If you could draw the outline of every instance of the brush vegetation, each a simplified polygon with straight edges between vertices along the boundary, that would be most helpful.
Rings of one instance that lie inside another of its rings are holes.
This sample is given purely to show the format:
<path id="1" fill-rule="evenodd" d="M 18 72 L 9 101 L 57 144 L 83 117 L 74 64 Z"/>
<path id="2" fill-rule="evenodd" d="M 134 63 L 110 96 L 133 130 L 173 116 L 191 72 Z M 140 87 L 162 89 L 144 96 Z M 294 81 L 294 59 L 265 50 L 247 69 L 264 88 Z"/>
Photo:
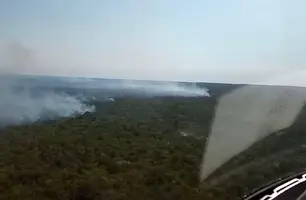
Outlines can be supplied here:
<path id="1" fill-rule="evenodd" d="M 305 112 L 303 111 L 293 127 L 268 137 L 234 159 L 225 165 L 207 180 L 200 184 L 198 179 L 200 166 L 205 143 L 209 130 L 218 95 L 228 90 L 218 86 L 219 90 L 212 90 L 213 98 L 188 98 L 178 97 L 138 98 L 119 98 L 111 102 L 90 102 L 96 106 L 96 112 L 70 118 L 64 118 L 52 121 L 9 127 L 1 130 L 0 149 L 0 199 L 25 200 L 33 199 L 46 200 L 50 199 L 93 200 L 99 199 L 120 200 L 151 200 L 190 199 L 194 200 L 225 199 L 238 199 L 255 188 L 266 182 L 298 170 L 302 170 L 306 165 L 305 155 L 306 151 L 306 137 Z"/>

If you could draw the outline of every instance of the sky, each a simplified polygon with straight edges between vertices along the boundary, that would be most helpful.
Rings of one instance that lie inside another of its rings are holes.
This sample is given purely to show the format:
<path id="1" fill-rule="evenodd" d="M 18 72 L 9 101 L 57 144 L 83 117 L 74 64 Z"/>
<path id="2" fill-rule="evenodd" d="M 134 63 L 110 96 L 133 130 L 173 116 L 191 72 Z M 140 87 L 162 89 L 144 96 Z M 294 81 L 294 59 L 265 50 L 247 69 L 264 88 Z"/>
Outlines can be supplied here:
<path id="1" fill-rule="evenodd" d="M 306 70 L 306 12 L 304 12 L 306 1 L 301 0 L 162 0 L 32 0 L 2 0 L 0 4 L 0 67 L 9 69 L 19 73 L 70 76 L 164 80 L 246 83 L 268 80 L 272 78 L 289 74 L 300 74 Z M 304 79 L 300 77 L 296 81 Z"/>

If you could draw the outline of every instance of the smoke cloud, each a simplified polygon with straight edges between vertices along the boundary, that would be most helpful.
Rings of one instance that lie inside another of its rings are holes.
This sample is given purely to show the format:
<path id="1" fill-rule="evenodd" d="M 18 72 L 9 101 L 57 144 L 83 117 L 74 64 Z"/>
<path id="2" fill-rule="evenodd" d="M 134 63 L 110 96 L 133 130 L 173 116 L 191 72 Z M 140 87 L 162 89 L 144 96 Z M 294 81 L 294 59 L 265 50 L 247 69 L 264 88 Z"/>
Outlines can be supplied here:
<path id="1" fill-rule="evenodd" d="M 84 96 L 85 91 L 98 91 L 100 97 L 102 92 L 105 92 L 104 98 L 109 91 L 113 95 L 129 94 L 130 95 L 139 95 L 147 97 L 158 96 L 183 96 L 185 97 L 210 96 L 206 88 L 200 88 L 192 83 L 188 85 L 171 82 L 137 81 L 117 80 L 112 80 L 92 78 L 53 77 L 45 76 L 33 76 L 15 75 L 18 74 L 27 74 L 28 70 L 39 66 L 40 64 L 35 57 L 36 53 L 18 42 L 9 45 L 6 49 L 5 55 L 0 56 L 6 59 L 1 61 L 0 72 L 0 126 L 14 125 L 42 120 L 54 119 L 60 117 L 67 117 L 95 111 L 95 107 L 86 103 L 88 99 L 96 99 L 95 96 Z M 67 89 L 74 89 L 78 94 L 67 93 Z"/>
<path id="2" fill-rule="evenodd" d="M 40 120 L 50 119 L 54 119 L 58 117 L 68 117 L 77 114 L 81 114 L 87 112 L 93 112 L 95 108 L 84 103 L 79 99 L 67 94 L 48 90 L 49 91 L 37 91 L 36 89 L 37 85 L 25 84 L 21 82 L 19 76 L 12 75 L 26 72 L 28 66 L 33 64 L 33 52 L 22 45 L 18 43 L 10 45 L 7 49 L 7 60 L 0 68 L 0 126 L 14 125 L 19 124 L 33 122 Z"/>
<path id="3" fill-rule="evenodd" d="M 11 86 L 6 84 L 1 83 L 0 89 L 2 93 L 0 99 L 0 126 L 12 125 L 33 122 L 40 120 L 53 119 L 60 117 L 67 117 L 72 116 L 76 114 L 82 114 L 86 112 L 94 112 L 94 106 L 89 106 L 85 104 L 78 99 L 72 96 L 70 96 L 64 93 L 58 93 L 49 91 L 38 95 L 32 94 L 29 88 L 18 91 L 15 92 Z"/>
<path id="4" fill-rule="evenodd" d="M 124 83 L 123 88 L 128 89 L 135 90 L 143 93 L 148 95 L 159 96 L 174 96 L 195 97 L 210 97 L 210 95 L 207 89 L 205 88 L 201 88 L 193 84 L 192 85 L 188 85 L 170 82 L 167 83 L 163 82 L 147 83 L 129 81 Z"/>
<path id="5" fill-rule="evenodd" d="M 147 96 L 170 96 L 193 97 L 211 97 L 206 87 L 199 87 L 195 84 L 185 84 L 187 83 L 182 84 L 175 82 L 163 82 L 153 81 L 115 80 L 102 79 L 80 78 L 62 78 L 61 82 L 57 81 L 57 87 L 67 87 L 83 89 L 98 89 L 111 90 L 117 92 L 123 91 L 126 93 L 142 95 Z"/>
<path id="6" fill-rule="evenodd" d="M 77 114 L 82 114 L 86 112 L 95 112 L 95 107 L 87 104 L 88 99 L 96 99 L 95 94 L 105 98 L 97 100 L 105 100 L 110 93 L 112 97 L 120 96 L 123 94 L 147 97 L 162 96 L 200 97 L 208 97 L 210 96 L 206 88 L 200 88 L 194 85 L 187 85 L 176 83 L 165 83 L 142 81 L 127 81 L 98 79 L 78 78 L 40 77 L 42 76 L 25 76 L 5 75 L 1 74 L 0 89 L 1 93 L 0 100 L 0 126 L 11 125 L 33 122 L 40 120 L 54 119 L 58 117 L 68 117 Z M 72 88 L 76 92 L 74 95 L 63 92 Z M 92 89 L 94 92 L 90 93 Z"/>
<path id="7" fill-rule="evenodd" d="M 1 94 L 0 99 L 0 126 L 14 125 L 19 124 L 33 122 L 40 120 L 53 119 L 60 117 L 67 117 L 72 116 L 78 114 L 82 114 L 86 112 L 93 112 L 95 108 L 86 104 L 80 99 L 67 94 L 63 92 L 47 91 L 43 91 L 37 92 L 35 87 L 27 85 L 23 85 L 21 89 L 19 86 L 21 85 L 16 84 L 17 80 L 13 77 L 7 77 L 1 76 L 0 87 Z"/>

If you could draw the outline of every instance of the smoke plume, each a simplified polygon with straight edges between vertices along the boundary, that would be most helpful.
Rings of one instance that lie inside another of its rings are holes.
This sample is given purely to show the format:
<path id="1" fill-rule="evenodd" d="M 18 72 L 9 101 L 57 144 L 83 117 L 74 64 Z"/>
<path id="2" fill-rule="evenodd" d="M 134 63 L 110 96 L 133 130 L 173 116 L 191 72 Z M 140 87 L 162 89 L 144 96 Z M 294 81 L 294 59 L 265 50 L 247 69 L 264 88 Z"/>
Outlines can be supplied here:
<path id="1" fill-rule="evenodd" d="M 24 73 L 31 64 L 33 64 L 33 52 L 32 52 L 21 44 L 12 44 L 7 49 L 7 59 L 0 68 L 0 89 L 1 93 L 0 98 L 0 126 L 14 125 L 19 124 L 33 122 L 38 120 L 53 119 L 59 117 L 68 117 L 77 114 L 81 114 L 87 111 L 91 112 L 94 111 L 94 107 L 87 105 L 80 100 L 67 94 L 53 91 L 42 91 L 38 92 L 35 85 L 25 84 L 21 84 L 20 77 L 12 74 Z"/>
<path id="2" fill-rule="evenodd" d="M 209 95 L 208 91 L 204 88 L 200 88 L 194 84 L 182 84 L 171 82 L 137 81 L 117 80 L 90 78 L 55 77 L 39 76 L 33 76 L 15 75 L 18 74 L 25 74 L 29 71 L 38 67 L 43 63 L 39 63 L 35 57 L 36 53 L 19 43 L 13 43 L 7 47 L 6 55 L 1 57 L 6 57 L 6 60 L 1 62 L 0 71 L 0 126 L 12 125 L 33 122 L 40 120 L 54 119 L 58 117 L 68 117 L 77 114 L 82 114 L 86 112 L 93 112 L 96 108 L 86 104 L 86 99 L 96 99 L 95 96 L 84 96 L 83 93 L 95 91 L 99 96 L 110 93 L 113 95 L 120 95 L 125 94 L 146 96 L 144 97 L 163 96 L 204 97 Z M 68 95 L 69 88 L 77 92 L 72 95 L 71 90 Z M 109 100 L 114 98 L 108 97 Z"/>
<path id="3" fill-rule="evenodd" d="M 206 87 L 200 87 L 195 84 L 185 84 L 187 83 L 182 84 L 175 82 L 148 81 L 130 80 L 112 80 L 106 79 L 84 78 L 61 78 L 60 80 L 56 81 L 57 87 L 66 87 L 82 89 L 93 89 L 110 90 L 116 92 L 124 91 L 126 93 L 141 95 L 148 97 L 161 96 L 169 96 L 192 97 L 211 97 Z"/>
<path id="4" fill-rule="evenodd" d="M 209 97 L 210 95 L 207 89 L 205 88 L 201 88 L 193 84 L 194 85 L 187 85 L 171 82 L 166 83 L 164 82 L 157 82 L 153 83 L 145 82 L 140 82 L 130 81 L 124 83 L 123 88 L 128 89 L 135 90 L 143 93 L 148 95 L 157 96 L 173 96 L 194 97 Z"/>

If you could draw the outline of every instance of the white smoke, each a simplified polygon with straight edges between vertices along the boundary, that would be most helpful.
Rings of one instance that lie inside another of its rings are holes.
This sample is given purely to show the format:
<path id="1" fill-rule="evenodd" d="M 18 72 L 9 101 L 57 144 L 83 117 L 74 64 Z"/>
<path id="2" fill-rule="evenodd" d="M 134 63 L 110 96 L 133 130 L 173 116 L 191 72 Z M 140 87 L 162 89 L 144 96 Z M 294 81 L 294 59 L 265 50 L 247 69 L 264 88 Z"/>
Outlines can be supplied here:
<path id="1" fill-rule="evenodd" d="M 82 114 L 86 112 L 92 112 L 96 109 L 92 106 L 86 105 L 82 100 L 72 96 L 62 93 L 51 91 L 43 91 L 38 94 L 33 93 L 33 88 L 28 87 L 24 86 L 21 90 L 15 91 L 15 79 L 6 79 L 0 81 L 0 89 L 1 93 L 0 100 L 0 126 L 12 125 L 33 122 L 40 120 L 50 119 L 54 119 L 58 117 L 67 117 L 72 116 L 76 114 Z"/>
<path id="2" fill-rule="evenodd" d="M 174 96 L 195 97 L 209 97 L 210 95 L 207 89 L 205 88 L 201 88 L 193 84 L 194 85 L 185 85 L 172 82 L 161 82 L 147 83 L 131 81 L 127 81 L 123 84 L 123 88 L 135 90 L 141 92 L 145 94 L 156 96 L 163 96 L 165 95 L 170 96 Z"/>
<path id="3" fill-rule="evenodd" d="M 195 84 L 182 84 L 175 82 L 169 82 L 149 81 L 127 80 L 110 80 L 102 79 L 80 78 L 62 78 L 62 83 L 56 83 L 59 84 L 63 84 L 63 86 L 84 89 L 104 89 L 116 91 L 136 92 L 138 94 L 148 96 L 171 96 L 192 97 L 211 97 L 206 87 L 199 87 Z"/>
<path id="4" fill-rule="evenodd" d="M 109 90 L 134 94 L 135 92 L 139 95 L 152 96 L 183 96 L 187 97 L 206 96 L 210 96 L 206 88 L 200 88 L 195 85 L 187 85 L 176 83 L 145 81 L 134 81 L 112 80 L 85 78 L 69 78 L 30 76 L 31 81 L 25 81 L 24 77 L 11 74 L 27 74 L 28 69 L 41 66 L 35 57 L 35 53 L 20 43 L 13 43 L 7 47 L 7 51 L 0 56 L 5 59 L 1 61 L 0 72 L 0 126 L 11 125 L 32 122 L 47 119 L 54 119 L 58 117 L 68 117 L 77 114 L 82 114 L 86 112 L 93 112 L 95 108 L 86 104 L 83 96 L 75 96 L 69 95 L 58 90 L 52 90 L 52 88 L 56 88 L 93 89 Z M 44 90 L 45 87 L 50 89 Z"/>
<path id="5" fill-rule="evenodd" d="M 9 52 L 9 56 L 5 66 L 0 66 L 0 126 L 14 125 L 19 124 L 33 122 L 46 119 L 54 119 L 58 117 L 68 117 L 77 114 L 82 114 L 86 112 L 92 112 L 96 109 L 92 106 L 87 105 L 77 98 L 64 93 L 62 93 L 51 91 L 40 91 L 36 91 L 35 85 L 26 84 L 20 85 L 19 76 L 12 75 L 26 70 L 26 67 L 30 65 L 31 55 L 31 51 L 27 49 L 23 46 L 14 44 L 8 48 Z"/>

